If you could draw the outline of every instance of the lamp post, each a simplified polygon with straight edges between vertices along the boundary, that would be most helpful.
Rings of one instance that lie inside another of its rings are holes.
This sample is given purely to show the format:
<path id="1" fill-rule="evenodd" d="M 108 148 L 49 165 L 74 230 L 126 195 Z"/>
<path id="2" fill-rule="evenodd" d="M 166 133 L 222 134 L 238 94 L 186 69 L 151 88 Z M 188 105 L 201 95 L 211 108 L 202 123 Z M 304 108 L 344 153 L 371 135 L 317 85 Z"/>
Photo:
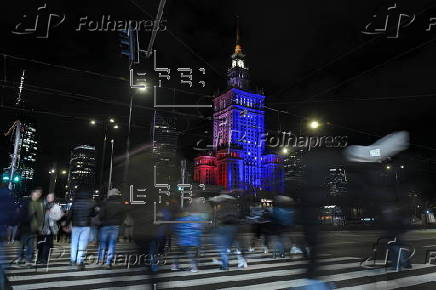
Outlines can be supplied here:
<path id="1" fill-rule="evenodd" d="M 108 134 L 109 128 L 116 129 L 114 130 L 119 129 L 119 126 L 114 118 L 109 118 L 104 121 L 104 137 L 103 142 L 102 155 L 100 165 L 99 183 L 101 187 L 103 183 L 103 176 L 105 164 L 106 142 L 107 144 Z M 90 120 L 90 124 L 91 126 L 95 126 L 99 123 L 95 120 Z"/>
<path id="2" fill-rule="evenodd" d="M 52 168 L 49 171 L 50 176 L 49 193 L 55 193 L 56 189 L 57 182 L 58 178 L 58 173 L 60 173 L 61 177 L 67 175 L 67 173 L 68 173 L 66 169 L 61 169 L 63 170 L 58 171 L 56 167 L 57 167 L 56 163 L 54 163 Z"/>
<path id="3" fill-rule="evenodd" d="M 395 179 L 395 186 L 396 200 L 398 203 L 399 199 L 399 170 L 405 169 L 405 166 L 403 165 L 397 166 L 389 165 L 390 164 L 386 165 L 386 170 L 393 170 L 394 175 Z"/>
<path id="4" fill-rule="evenodd" d="M 111 142 L 111 149 L 110 166 L 109 172 L 108 187 L 108 192 L 111 188 L 112 190 L 112 178 L 113 162 L 113 157 L 114 143 L 114 139 L 112 139 Z"/>
<path id="5" fill-rule="evenodd" d="M 127 182 L 127 179 L 130 161 L 130 138 L 131 128 L 132 118 L 133 104 L 134 92 L 130 91 L 129 111 L 128 126 L 128 130 L 126 144 L 126 154 L 124 171 L 123 178 L 123 182 Z M 144 84 L 140 84 L 144 87 L 136 88 L 139 92 L 144 93 L 148 90 L 147 89 Z"/>

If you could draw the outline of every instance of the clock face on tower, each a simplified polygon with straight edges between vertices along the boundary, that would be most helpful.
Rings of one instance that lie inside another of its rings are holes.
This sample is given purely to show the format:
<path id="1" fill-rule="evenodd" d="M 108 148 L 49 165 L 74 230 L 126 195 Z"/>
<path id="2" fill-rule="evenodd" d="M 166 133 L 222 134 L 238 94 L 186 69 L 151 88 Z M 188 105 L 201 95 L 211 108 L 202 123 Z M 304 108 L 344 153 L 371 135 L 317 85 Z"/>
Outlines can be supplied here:
<path id="1" fill-rule="evenodd" d="M 232 68 L 237 67 L 244 68 L 244 61 L 240 59 L 235 59 L 233 60 L 232 61 Z"/>

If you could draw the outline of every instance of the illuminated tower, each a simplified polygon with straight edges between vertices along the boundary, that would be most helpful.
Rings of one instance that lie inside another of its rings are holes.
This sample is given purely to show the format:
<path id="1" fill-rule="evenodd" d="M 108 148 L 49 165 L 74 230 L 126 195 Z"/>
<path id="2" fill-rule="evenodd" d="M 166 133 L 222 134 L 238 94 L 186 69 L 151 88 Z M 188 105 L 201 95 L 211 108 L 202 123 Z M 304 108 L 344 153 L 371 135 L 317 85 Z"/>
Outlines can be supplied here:
<path id="1" fill-rule="evenodd" d="M 217 177 L 216 179 L 218 184 L 223 186 L 227 189 L 241 189 L 260 188 L 262 184 L 262 155 L 264 151 L 264 143 L 260 141 L 264 133 L 264 112 L 263 108 L 265 96 L 249 92 L 249 73 L 248 69 L 239 39 L 239 31 L 237 30 L 236 42 L 234 52 L 231 57 L 231 66 L 228 71 L 228 85 L 230 89 L 225 93 L 217 97 L 213 100 L 214 104 L 214 118 L 213 141 L 216 152 Z"/>
<path id="2" fill-rule="evenodd" d="M 237 30 L 236 42 L 234 52 L 231 56 L 231 66 L 228 70 L 227 77 L 228 91 L 214 98 L 213 103 L 214 112 L 213 117 L 213 152 L 205 156 L 200 156 L 195 159 L 194 181 L 201 183 L 208 182 L 223 186 L 228 190 L 240 189 L 245 190 L 266 190 L 276 192 L 283 192 L 283 184 L 284 178 L 282 160 L 279 156 L 272 154 L 265 155 L 265 149 L 264 106 L 265 96 L 250 91 L 249 72 L 239 39 L 239 31 Z M 214 171 L 216 175 L 214 179 L 209 177 Z"/>

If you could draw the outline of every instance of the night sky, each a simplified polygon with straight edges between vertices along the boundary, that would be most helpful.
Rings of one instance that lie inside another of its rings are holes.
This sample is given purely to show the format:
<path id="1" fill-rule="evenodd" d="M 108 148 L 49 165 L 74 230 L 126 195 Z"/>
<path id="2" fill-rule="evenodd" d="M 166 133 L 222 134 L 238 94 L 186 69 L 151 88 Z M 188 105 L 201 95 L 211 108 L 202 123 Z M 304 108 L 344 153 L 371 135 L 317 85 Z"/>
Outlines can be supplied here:
<path id="1" fill-rule="evenodd" d="M 429 181 L 435 172 L 436 142 L 434 131 L 434 113 L 436 106 L 436 29 L 426 32 L 430 17 L 436 17 L 436 4 L 431 0 L 409 1 L 395 1 L 399 10 L 407 14 L 416 14 L 416 19 L 410 26 L 400 29 L 399 38 L 387 38 L 386 34 L 366 35 L 361 32 L 377 13 L 383 19 L 386 7 L 395 2 L 364 0 L 296 1 L 209 1 L 167 0 L 163 16 L 167 30 L 158 33 L 155 43 L 160 67 L 170 67 L 175 78 L 165 83 L 159 94 L 162 102 L 184 104 L 210 104 L 213 95 L 226 89 L 226 72 L 235 42 L 235 16 L 239 15 L 241 42 L 250 70 L 253 88 L 263 89 L 268 107 L 289 112 L 280 114 L 267 109 L 268 129 L 296 130 L 300 121 L 306 118 L 317 118 L 324 124 L 319 135 L 348 136 L 349 144 L 370 144 L 378 138 L 396 130 L 410 130 L 412 147 L 404 156 L 416 176 L 427 176 Z M 76 31 L 81 17 L 97 20 L 104 15 L 110 15 L 112 19 L 151 20 L 156 16 L 159 0 L 101 1 L 18 1 L 4 3 L 0 13 L 1 53 L 9 56 L 0 58 L 0 131 L 5 132 L 19 115 L 36 120 L 39 136 L 39 158 L 37 181 L 46 186 L 50 164 L 57 161 L 59 167 L 66 166 L 72 146 L 80 144 L 102 145 L 103 127 L 91 128 L 88 123 L 90 118 L 103 119 L 111 116 L 119 121 L 121 128 L 115 135 L 116 155 L 124 153 L 127 131 L 129 93 L 128 60 L 120 52 L 118 32 L 92 31 Z M 190 159 L 196 154 L 192 148 L 199 138 L 206 138 L 212 129 L 212 109 L 179 109 L 171 110 L 177 118 L 177 126 L 181 133 L 179 156 Z M 49 12 L 65 16 L 65 21 L 57 27 L 51 28 L 48 39 L 36 38 L 35 34 L 17 35 L 11 32 L 18 23 L 23 21 L 23 14 L 33 15 L 38 7 L 45 3 Z M 133 115 L 132 148 L 140 148 L 150 142 L 150 125 L 153 109 L 152 93 L 149 89 L 146 93 L 135 93 Z M 191 88 L 178 82 L 176 69 L 181 67 L 206 68 L 206 88 L 196 85 Z M 9 166 L 10 137 L 0 137 L 0 167 Z M 18 111 L 14 106 L 22 69 L 26 69 L 22 111 Z M 153 63 L 152 58 L 144 60 L 138 68 L 153 75 Z M 140 35 L 141 48 L 145 48 L 152 33 L 143 31 Z M 426 187 L 429 192 L 434 187 Z"/>

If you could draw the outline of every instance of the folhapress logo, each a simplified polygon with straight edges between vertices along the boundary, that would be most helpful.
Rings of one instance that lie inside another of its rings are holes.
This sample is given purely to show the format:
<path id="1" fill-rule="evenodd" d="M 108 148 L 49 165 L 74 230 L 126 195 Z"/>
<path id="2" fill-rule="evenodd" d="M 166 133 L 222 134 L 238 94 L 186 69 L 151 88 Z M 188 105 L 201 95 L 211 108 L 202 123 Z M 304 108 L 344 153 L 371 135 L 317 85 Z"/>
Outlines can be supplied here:
<path id="1" fill-rule="evenodd" d="M 387 6 L 386 10 L 382 11 L 382 15 L 378 14 L 373 14 L 373 21 L 369 22 L 361 33 L 371 35 L 376 35 L 385 34 L 387 38 L 399 38 L 400 32 L 401 29 L 410 26 L 414 22 L 416 17 L 415 14 L 408 14 L 403 12 L 398 9 L 396 2 L 391 6 Z"/>
<path id="2" fill-rule="evenodd" d="M 13 34 L 24 35 L 35 35 L 36 38 L 40 38 L 47 39 L 51 30 L 52 29 L 57 27 L 65 21 L 65 14 L 60 15 L 53 13 L 49 13 L 47 10 L 47 3 L 37 8 L 35 15 L 31 16 L 24 14 L 21 21 L 16 25 L 12 31 Z"/>

